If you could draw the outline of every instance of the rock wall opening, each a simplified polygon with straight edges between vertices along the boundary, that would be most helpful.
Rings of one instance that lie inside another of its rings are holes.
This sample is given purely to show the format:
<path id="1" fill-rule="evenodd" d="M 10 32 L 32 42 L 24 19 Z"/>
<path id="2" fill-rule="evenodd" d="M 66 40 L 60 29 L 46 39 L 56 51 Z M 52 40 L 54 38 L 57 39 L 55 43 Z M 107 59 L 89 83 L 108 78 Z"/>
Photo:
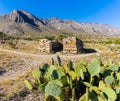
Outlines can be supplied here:
<path id="1" fill-rule="evenodd" d="M 59 52 L 63 50 L 63 44 L 60 42 L 52 42 L 51 45 L 51 51 L 56 52 L 54 53 Z"/>

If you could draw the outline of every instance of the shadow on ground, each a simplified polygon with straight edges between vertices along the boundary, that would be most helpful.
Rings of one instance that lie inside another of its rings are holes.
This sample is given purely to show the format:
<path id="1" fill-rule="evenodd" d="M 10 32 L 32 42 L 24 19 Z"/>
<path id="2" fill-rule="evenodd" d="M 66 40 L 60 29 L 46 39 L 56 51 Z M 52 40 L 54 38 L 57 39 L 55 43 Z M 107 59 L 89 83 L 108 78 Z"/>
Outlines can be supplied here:
<path id="1" fill-rule="evenodd" d="M 92 53 L 96 53 L 98 52 L 94 49 L 88 48 L 84 48 L 79 52 L 82 53 L 87 54 Z"/>
<path id="2" fill-rule="evenodd" d="M 0 75 L 4 74 L 6 71 L 7 70 L 4 70 L 1 66 L 0 69 Z"/>

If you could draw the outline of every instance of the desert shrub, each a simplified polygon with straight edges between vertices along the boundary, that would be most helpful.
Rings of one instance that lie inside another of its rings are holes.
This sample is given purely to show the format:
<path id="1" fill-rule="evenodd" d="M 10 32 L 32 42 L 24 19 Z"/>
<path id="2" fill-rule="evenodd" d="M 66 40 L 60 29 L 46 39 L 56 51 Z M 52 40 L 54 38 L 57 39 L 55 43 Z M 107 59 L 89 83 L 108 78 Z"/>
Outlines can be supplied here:
<path id="1" fill-rule="evenodd" d="M 22 38 L 25 40 L 32 41 L 34 39 L 30 38 Z"/>
<path id="2" fill-rule="evenodd" d="M 6 37 L 5 33 L 1 32 L 0 33 L 0 40 L 2 44 L 5 43 L 5 37 Z"/>
<path id="3" fill-rule="evenodd" d="M 55 38 L 55 36 L 44 35 L 46 36 L 42 37 L 50 40 L 54 40 Z"/>
<path id="4" fill-rule="evenodd" d="M 7 35 L 5 33 L 1 32 L 0 33 L 0 39 L 2 39 Z"/>
<path id="5" fill-rule="evenodd" d="M 4 33 L 0 32 L 0 37 L 1 41 L 3 41 L 7 44 L 12 48 L 15 48 L 17 45 L 19 41 L 20 37 L 19 36 L 9 35 L 8 35 Z"/>
<path id="6" fill-rule="evenodd" d="M 104 42 L 107 44 L 112 44 L 114 42 L 112 40 L 108 40 Z"/>
<path id="7" fill-rule="evenodd" d="M 65 37 L 66 36 L 61 34 L 56 37 L 56 41 L 62 41 Z"/>
<path id="8" fill-rule="evenodd" d="M 57 56 L 57 60 L 58 60 L 57 64 L 54 63 L 52 58 L 52 65 L 45 64 L 37 70 L 33 70 L 32 75 L 34 79 L 30 80 L 25 80 L 25 83 L 27 87 L 31 90 L 37 90 L 44 93 L 46 99 L 54 99 L 49 101 L 57 101 L 55 100 L 62 101 L 115 101 L 120 99 L 119 97 L 120 93 L 120 63 L 118 63 L 116 64 L 111 61 L 105 62 L 103 63 L 95 59 L 90 62 L 92 63 L 88 64 L 86 60 L 81 60 L 80 63 L 76 64 L 71 61 L 69 62 L 67 66 L 63 66 L 61 62 L 61 60 L 59 56 Z"/>
<path id="9" fill-rule="evenodd" d="M 107 44 L 120 44 L 120 39 L 119 38 L 113 39 L 115 38 L 107 40 L 104 42 Z"/>
<path id="10" fill-rule="evenodd" d="M 19 41 L 18 39 L 12 39 L 8 40 L 8 45 L 12 48 L 16 48 L 17 45 Z"/>
<path id="11" fill-rule="evenodd" d="M 115 44 L 120 44 L 120 39 L 117 39 L 115 40 L 114 41 Z"/>

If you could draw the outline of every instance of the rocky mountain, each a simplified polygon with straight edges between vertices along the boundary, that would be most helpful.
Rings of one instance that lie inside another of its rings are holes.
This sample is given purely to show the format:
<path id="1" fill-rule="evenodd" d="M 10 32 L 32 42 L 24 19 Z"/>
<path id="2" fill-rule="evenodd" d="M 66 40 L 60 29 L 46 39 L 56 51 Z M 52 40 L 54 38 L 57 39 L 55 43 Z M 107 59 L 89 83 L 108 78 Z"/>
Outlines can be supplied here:
<path id="1" fill-rule="evenodd" d="M 82 23 L 71 20 L 63 20 L 56 18 L 44 19 L 38 18 L 35 16 L 23 10 L 15 10 L 10 13 L 11 14 L 5 15 L 1 15 L 0 18 L 0 31 L 9 34 L 17 34 L 34 33 L 40 33 L 48 30 L 53 30 L 66 31 L 77 33 L 93 34 L 97 34 L 114 35 L 119 35 L 120 37 L 120 29 L 118 28 L 113 27 L 109 25 L 104 24 L 88 23 Z"/>
<path id="2" fill-rule="evenodd" d="M 43 21 L 42 20 L 27 12 L 23 10 L 19 11 L 21 10 L 15 10 L 8 15 L 4 15 L 0 16 L 0 31 L 8 34 L 17 34 L 32 33 L 38 33 L 42 32 L 42 29 L 47 29 L 47 28 Z"/>
<path id="3" fill-rule="evenodd" d="M 46 22 L 46 24 L 55 28 L 59 30 L 66 30 L 71 31 L 76 33 L 80 33 L 93 34 L 99 34 L 114 35 L 120 35 L 120 28 L 116 28 L 112 26 L 105 24 L 90 23 L 81 23 L 71 20 L 61 20 L 57 18 L 50 18 L 52 19 L 47 19 Z"/>

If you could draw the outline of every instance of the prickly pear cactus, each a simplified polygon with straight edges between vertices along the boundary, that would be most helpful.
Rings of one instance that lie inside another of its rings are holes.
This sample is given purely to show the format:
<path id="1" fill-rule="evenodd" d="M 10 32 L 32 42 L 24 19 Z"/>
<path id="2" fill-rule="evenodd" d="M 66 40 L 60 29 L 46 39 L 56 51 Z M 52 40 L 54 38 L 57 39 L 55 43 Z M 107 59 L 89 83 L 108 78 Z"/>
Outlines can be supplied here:
<path id="1" fill-rule="evenodd" d="M 113 64 L 109 66 L 111 67 L 107 68 L 113 71 L 113 72 L 118 71 L 119 68 L 120 67 L 115 64 Z"/>
<path id="2" fill-rule="evenodd" d="M 74 70 L 73 63 L 74 62 L 70 61 L 67 66 L 68 66 L 69 70 Z"/>
<path id="3" fill-rule="evenodd" d="M 87 82 L 83 82 L 83 84 L 87 87 L 91 87 L 92 85 L 91 84 Z"/>
<path id="4" fill-rule="evenodd" d="M 59 56 L 57 56 L 58 67 L 59 66 L 61 66 L 61 60 Z"/>
<path id="5" fill-rule="evenodd" d="M 107 76 L 105 79 L 105 83 L 108 84 L 110 84 L 111 85 L 114 81 L 115 80 L 113 76 Z"/>
<path id="6" fill-rule="evenodd" d="M 81 60 L 80 63 L 81 65 L 86 66 L 87 66 L 87 61 L 83 60 Z"/>
<path id="7" fill-rule="evenodd" d="M 41 68 L 40 71 L 44 73 L 45 72 L 48 70 L 49 66 L 48 64 L 44 64 Z"/>
<path id="8" fill-rule="evenodd" d="M 54 59 L 52 57 L 52 65 L 56 64 L 54 63 Z"/>
<path id="9" fill-rule="evenodd" d="M 98 86 L 100 90 L 102 90 L 103 91 L 105 87 L 105 83 L 101 80 L 99 83 L 99 86 Z"/>
<path id="10" fill-rule="evenodd" d="M 73 71 L 69 71 L 68 73 L 72 78 L 72 80 L 75 80 L 77 78 L 77 74 Z"/>
<path id="11" fill-rule="evenodd" d="M 55 83 L 54 81 L 50 81 L 50 83 L 49 81 L 45 88 L 45 93 L 52 96 L 57 97 L 61 95 L 62 91 L 62 87 L 57 84 L 59 82 Z"/>
<path id="12" fill-rule="evenodd" d="M 88 70 L 90 74 L 92 77 L 100 73 L 100 62 L 98 60 L 94 59 L 94 61 L 93 59 L 89 67 L 88 66 Z"/>
<path id="13" fill-rule="evenodd" d="M 106 87 L 103 92 L 106 93 L 104 94 L 105 95 L 104 97 L 109 101 L 115 101 L 117 97 L 117 95 L 116 95 L 115 91 L 112 88 Z M 106 95 L 107 95 L 107 98 L 106 98 Z M 105 95 L 105 94 L 107 94 Z"/>
<path id="14" fill-rule="evenodd" d="M 51 76 L 53 72 L 53 71 L 57 70 L 57 67 L 55 66 L 51 66 L 48 68 L 48 72 Z"/>
<path id="15" fill-rule="evenodd" d="M 120 80 L 120 73 L 116 73 L 117 80 Z"/>
<path id="16" fill-rule="evenodd" d="M 33 70 L 32 75 L 35 79 L 30 82 L 27 80 L 24 81 L 27 87 L 31 90 L 38 90 L 41 92 L 45 93 L 45 95 L 50 96 L 50 100 L 49 98 L 48 101 L 52 101 L 53 97 L 54 98 L 58 100 L 59 97 L 61 99 L 58 101 L 67 101 L 71 100 L 78 101 L 79 98 L 79 101 L 117 101 L 120 97 L 119 98 L 120 92 L 120 66 L 117 64 L 112 63 L 112 61 L 107 62 L 107 64 L 102 64 L 97 60 L 96 59 L 92 60 L 91 64 L 89 65 L 85 62 L 87 61 L 82 61 L 78 64 L 73 65 L 73 61 L 72 63 L 71 60 L 67 66 L 61 66 L 61 61 L 59 57 L 57 57 L 58 63 L 58 65 L 52 65 L 50 66 L 46 64 L 41 67 L 40 70 Z"/>
<path id="17" fill-rule="evenodd" d="M 84 74 L 81 68 L 80 72 L 80 76 L 83 81 L 84 79 Z"/>
<path id="18" fill-rule="evenodd" d="M 38 70 L 33 70 L 32 72 L 32 76 L 37 79 L 39 79 L 41 75 L 41 72 Z"/>
<path id="19" fill-rule="evenodd" d="M 24 82 L 28 89 L 32 90 L 33 88 L 31 84 L 28 80 L 24 80 Z"/>

